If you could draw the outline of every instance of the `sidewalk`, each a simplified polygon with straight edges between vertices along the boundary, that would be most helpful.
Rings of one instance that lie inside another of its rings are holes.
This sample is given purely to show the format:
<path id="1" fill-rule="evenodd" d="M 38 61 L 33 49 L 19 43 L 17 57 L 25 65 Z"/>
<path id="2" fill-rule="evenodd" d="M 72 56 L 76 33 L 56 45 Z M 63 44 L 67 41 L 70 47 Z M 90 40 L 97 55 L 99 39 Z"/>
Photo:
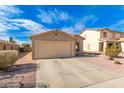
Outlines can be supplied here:
<path id="1" fill-rule="evenodd" d="M 95 84 L 85 87 L 86 88 L 124 88 L 124 75 L 123 77 L 117 78 L 103 82 Z"/>

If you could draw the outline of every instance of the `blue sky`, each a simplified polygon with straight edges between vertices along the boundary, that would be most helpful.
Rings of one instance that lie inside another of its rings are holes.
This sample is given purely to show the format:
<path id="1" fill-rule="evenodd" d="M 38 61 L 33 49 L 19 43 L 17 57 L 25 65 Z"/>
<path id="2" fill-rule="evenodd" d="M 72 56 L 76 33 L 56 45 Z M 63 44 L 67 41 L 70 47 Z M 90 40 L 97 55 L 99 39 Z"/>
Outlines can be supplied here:
<path id="1" fill-rule="evenodd" d="M 106 6 L 108 5 L 100 6 L 87 5 L 69 6 L 61 6 L 57 5 L 53 6 L 52 5 L 47 6 L 39 5 L 34 6 L 34 5 L 24 5 L 22 6 L 0 6 L 0 38 L 6 40 L 8 40 L 9 36 L 13 36 L 14 38 L 19 44 L 22 43 L 30 42 L 29 38 L 28 37 L 32 35 L 54 29 L 59 29 L 68 33 L 73 34 L 78 34 L 86 28 L 88 28 L 97 29 L 106 27 L 111 29 L 112 30 L 124 32 L 124 6 L 117 6 L 113 5 Z"/>

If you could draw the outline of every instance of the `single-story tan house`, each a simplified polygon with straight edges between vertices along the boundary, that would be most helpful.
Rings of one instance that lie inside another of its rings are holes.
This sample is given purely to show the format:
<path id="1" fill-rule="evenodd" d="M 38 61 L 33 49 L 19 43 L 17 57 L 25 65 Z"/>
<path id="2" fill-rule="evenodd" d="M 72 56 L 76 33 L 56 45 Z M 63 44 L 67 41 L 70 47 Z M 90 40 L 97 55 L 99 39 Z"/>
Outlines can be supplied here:
<path id="1" fill-rule="evenodd" d="M 66 57 L 71 57 L 76 56 L 76 52 L 78 51 L 82 51 L 83 50 L 83 46 L 82 43 L 84 38 L 80 36 L 76 35 L 72 36 L 74 35 L 71 35 L 59 30 L 51 30 L 53 31 L 49 31 L 38 34 L 31 36 L 30 37 L 30 38 L 32 42 L 32 58 L 34 59 L 47 58 L 51 58 Z"/>
<path id="2" fill-rule="evenodd" d="M 17 50 L 18 46 L 9 42 L 8 42 L 4 40 L 1 40 L 0 38 L 0 50 Z"/>

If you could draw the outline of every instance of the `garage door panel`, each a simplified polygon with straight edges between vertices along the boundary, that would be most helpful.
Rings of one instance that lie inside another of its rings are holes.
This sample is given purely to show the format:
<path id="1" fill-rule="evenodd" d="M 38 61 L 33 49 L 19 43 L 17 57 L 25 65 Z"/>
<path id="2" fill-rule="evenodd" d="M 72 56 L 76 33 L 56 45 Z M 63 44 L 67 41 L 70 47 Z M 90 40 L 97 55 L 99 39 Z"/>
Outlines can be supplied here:
<path id="1" fill-rule="evenodd" d="M 45 42 L 36 42 L 36 46 L 35 44 L 36 48 L 36 50 L 35 50 L 37 58 L 49 58 L 64 57 L 68 57 L 72 56 L 72 52 L 73 50 L 72 46 L 72 42 L 55 42 L 47 41 Z"/>

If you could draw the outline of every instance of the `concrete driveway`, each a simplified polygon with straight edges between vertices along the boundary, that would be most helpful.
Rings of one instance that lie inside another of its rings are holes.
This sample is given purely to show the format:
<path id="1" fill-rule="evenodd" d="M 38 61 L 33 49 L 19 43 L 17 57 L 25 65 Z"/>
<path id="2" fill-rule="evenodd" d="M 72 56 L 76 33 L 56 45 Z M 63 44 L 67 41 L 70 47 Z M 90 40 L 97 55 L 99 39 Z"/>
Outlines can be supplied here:
<path id="1" fill-rule="evenodd" d="M 37 70 L 36 77 L 36 82 L 39 86 L 39 83 L 45 85 L 46 85 L 51 88 L 73 88 L 88 87 L 105 82 L 122 77 L 123 75 L 119 73 L 117 73 L 101 67 L 97 65 L 83 61 L 82 58 L 78 57 L 80 58 L 74 58 L 56 59 L 42 59 L 37 61 L 38 66 L 39 66 Z M 98 87 L 97 85 L 96 87 Z"/>

